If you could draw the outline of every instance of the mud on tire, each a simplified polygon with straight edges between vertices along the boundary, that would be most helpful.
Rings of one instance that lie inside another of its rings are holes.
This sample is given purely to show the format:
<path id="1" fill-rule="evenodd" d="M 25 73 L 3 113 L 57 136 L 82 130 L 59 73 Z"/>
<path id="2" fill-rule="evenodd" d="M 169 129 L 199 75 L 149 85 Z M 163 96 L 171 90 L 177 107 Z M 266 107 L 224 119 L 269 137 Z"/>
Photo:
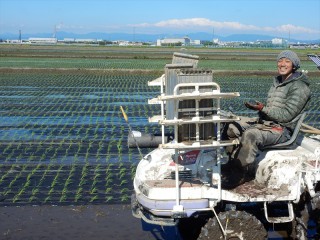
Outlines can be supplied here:
<path id="1" fill-rule="evenodd" d="M 216 217 L 210 218 L 206 224 L 201 230 L 198 240 L 211 239 L 225 239 L 234 240 L 238 239 L 253 240 L 263 240 L 267 238 L 267 232 L 262 223 L 254 216 L 244 211 L 228 211 L 226 212 L 222 212 L 218 214 L 220 220 L 222 225 L 226 230 L 227 235 L 226 238 L 224 236 Z"/>
<path id="2" fill-rule="evenodd" d="M 315 197 L 311 200 L 312 210 L 310 216 L 310 218 L 314 221 L 315 225 L 316 236 L 313 236 L 315 240 L 316 239 L 320 239 L 320 182 L 318 182 L 315 189 L 316 191 L 316 197 Z"/>
<path id="3" fill-rule="evenodd" d="M 295 219 L 292 223 L 292 231 L 290 237 L 294 240 L 306 240 L 309 236 L 313 239 L 320 239 L 320 197 L 319 193 L 320 183 L 318 183 L 315 189 L 317 192 L 316 196 L 313 198 L 306 192 L 301 195 L 300 201 L 296 207 L 295 211 L 295 215 L 296 215 Z M 312 226 L 308 225 L 309 221 L 313 222 Z M 313 234 L 314 231 L 316 235 L 308 236 L 309 233 Z M 308 226 L 310 231 L 308 234 Z"/>

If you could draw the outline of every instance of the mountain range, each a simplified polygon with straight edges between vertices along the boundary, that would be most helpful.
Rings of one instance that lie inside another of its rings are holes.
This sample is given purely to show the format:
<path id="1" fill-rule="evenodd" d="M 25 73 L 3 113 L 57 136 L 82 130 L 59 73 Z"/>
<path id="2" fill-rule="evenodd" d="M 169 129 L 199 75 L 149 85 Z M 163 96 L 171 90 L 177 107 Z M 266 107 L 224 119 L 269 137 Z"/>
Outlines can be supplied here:
<path id="1" fill-rule="evenodd" d="M 60 31 L 56 33 L 57 40 L 62 40 L 66 38 L 89 39 L 99 39 L 111 41 L 121 40 L 128 41 L 154 42 L 158 39 L 171 38 L 181 38 L 187 36 L 192 40 L 203 40 L 212 41 L 212 39 L 219 39 L 220 41 L 229 42 L 235 41 L 252 42 L 259 40 L 271 40 L 275 38 L 282 38 L 278 36 L 263 35 L 251 34 L 235 34 L 227 36 L 219 36 L 204 32 L 190 33 L 185 35 L 179 34 L 146 34 L 118 33 L 114 33 L 94 32 L 83 34 L 73 33 Z M 53 33 L 38 33 L 34 34 L 22 33 L 21 36 L 22 39 L 37 38 L 48 38 L 53 37 Z M 302 40 L 283 38 L 292 43 L 320 43 L 320 39 L 310 40 Z M 5 40 L 9 39 L 10 40 L 19 39 L 19 34 L 5 33 L 0 35 L 0 39 Z"/>

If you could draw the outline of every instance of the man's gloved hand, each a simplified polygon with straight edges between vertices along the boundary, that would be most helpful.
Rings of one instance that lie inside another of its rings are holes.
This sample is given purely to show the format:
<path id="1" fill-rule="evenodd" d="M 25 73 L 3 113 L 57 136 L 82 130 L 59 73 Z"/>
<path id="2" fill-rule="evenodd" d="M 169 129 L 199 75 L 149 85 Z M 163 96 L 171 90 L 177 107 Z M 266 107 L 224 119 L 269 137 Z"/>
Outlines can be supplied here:
<path id="1" fill-rule="evenodd" d="M 264 105 L 264 104 L 258 101 L 254 101 L 257 103 L 254 104 L 247 102 L 244 103 L 246 107 L 253 110 L 260 111 L 263 109 Z"/>

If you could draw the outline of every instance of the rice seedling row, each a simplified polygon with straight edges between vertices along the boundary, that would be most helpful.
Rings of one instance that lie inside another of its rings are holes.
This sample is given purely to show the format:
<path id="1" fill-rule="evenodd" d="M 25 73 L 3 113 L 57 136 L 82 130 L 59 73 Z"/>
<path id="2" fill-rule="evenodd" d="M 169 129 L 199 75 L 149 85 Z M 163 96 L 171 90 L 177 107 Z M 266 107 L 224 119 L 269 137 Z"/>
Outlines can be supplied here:
<path id="1" fill-rule="evenodd" d="M 131 182 L 131 166 L 127 164 L 116 164 L 108 166 L 90 165 L 78 165 L 74 164 L 70 165 L 51 165 L 53 166 L 43 165 L 33 166 L 25 164 L 26 165 L 0 165 L 1 172 L 12 172 L 2 178 L 0 185 L 2 201 L 1 204 L 9 205 L 24 204 L 66 204 L 70 203 L 79 204 L 86 204 L 91 202 L 98 203 L 106 202 L 111 203 L 127 203 L 130 197 L 132 189 Z M 11 171 L 15 169 L 15 174 Z"/>

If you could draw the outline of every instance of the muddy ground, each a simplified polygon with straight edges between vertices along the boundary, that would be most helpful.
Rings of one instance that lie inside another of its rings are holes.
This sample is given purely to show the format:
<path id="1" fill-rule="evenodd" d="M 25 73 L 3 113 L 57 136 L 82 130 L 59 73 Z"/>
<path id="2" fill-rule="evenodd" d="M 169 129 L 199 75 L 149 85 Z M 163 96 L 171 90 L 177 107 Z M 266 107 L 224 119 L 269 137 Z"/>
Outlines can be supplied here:
<path id="1" fill-rule="evenodd" d="M 46 240 L 50 239 L 69 240 L 80 240 L 127 239 L 141 239 L 145 240 L 152 239 L 178 239 L 176 233 L 172 232 L 165 232 L 154 227 L 153 231 L 151 231 L 152 227 L 142 224 L 141 220 L 134 218 L 131 214 L 131 210 L 129 205 L 98 205 L 76 206 L 58 206 L 46 205 L 44 206 L 20 206 L 0 207 L 0 217 L 1 221 L 0 228 L 0 239 L 9 240 L 38 240 L 42 239 Z"/>
<path id="2" fill-rule="evenodd" d="M 186 240 L 197 239 L 203 220 L 200 219 L 196 222 L 190 222 L 186 221 L 177 227 L 161 227 L 154 225 L 148 224 L 139 219 L 133 217 L 129 205 L 106 204 L 104 205 L 101 204 L 97 205 L 84 205 L 78 206 L 68 205 L 64 206 L 46 205 L 30 206 L 32 205 L 0 207 L 0 217 L 1 221 L 0 228 L 0 239 L 3 240 L 66 240 L 131 240 Z M 288 239 L 284 230 L 274 230 L 269 229 L 268 235 L 268 239 L 277 240 Z"/>
<path id="3" fill-rule="evenodd" d="M 82 205 L 76 206 L 68 205 L 62 206 L 50 205 L 30 206 L 32 205 L 0 207 L 0 239 L 3 240 L 91 240 L 167 240 L 190 240 L 197 239 L 204 219 L 192 220 L 185 220 L 177 227 L 162 227 L 146 223 L 140 219 L 136 218 L 132 216 L 131 209 L 129 204 L 99 204 L 97 205 Z"/>

